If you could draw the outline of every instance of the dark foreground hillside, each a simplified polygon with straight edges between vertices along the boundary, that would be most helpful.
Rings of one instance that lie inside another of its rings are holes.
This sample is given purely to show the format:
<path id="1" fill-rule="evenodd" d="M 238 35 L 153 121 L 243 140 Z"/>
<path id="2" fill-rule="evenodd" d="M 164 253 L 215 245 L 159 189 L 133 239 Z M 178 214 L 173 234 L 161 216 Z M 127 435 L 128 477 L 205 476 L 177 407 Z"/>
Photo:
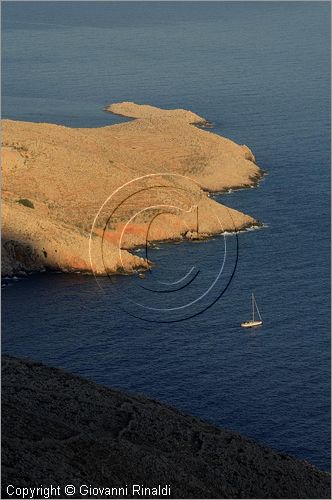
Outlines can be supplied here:
<path id="1" fill-rule="evenodd" d="M 77 492 L 82 484 L 98 487 L 128 487 L 128 497 L 132 497 L 131 484 L 139 484 L 148 487 L 170 485 L 171 498 L 330 498 L 330 475 L 320 471 L 308 463 L 274 451 L 228 430 L 220 429 L 152 400 L 111 390 L 63 371 L 35 363 L 4 356 L 2 360 L 2 498 L 9 498 L 6 491 L 8 484 L 23 487 L 61 485 L 61 498 L 65 497 L 64 488 L 67 484 L 75 485 Z M 80 493 L 69 498 L 81 498 Z"/>

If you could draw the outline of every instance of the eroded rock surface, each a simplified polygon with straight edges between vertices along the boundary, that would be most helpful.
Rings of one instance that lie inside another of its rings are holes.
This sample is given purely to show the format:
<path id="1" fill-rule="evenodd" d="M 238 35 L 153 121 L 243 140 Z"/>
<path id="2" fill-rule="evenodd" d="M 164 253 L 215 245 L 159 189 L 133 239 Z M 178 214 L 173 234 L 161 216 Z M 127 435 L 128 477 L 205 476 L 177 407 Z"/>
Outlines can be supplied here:
<path id="1" fill-rule="evenodd" d="M 165 405 L 142 396 L 136 396 L 109 389 L 61 370 L 50 368 L 37 363 L 4 356 L 2 363 L 2 498 L 7 498 L 6 489 L 7 484 L 30 487 L 42 484 L 74 485 L 89 484 L 97 487 L 141 484 L 152 487 L 159 484 L 170 484 L 172 498 L 330 498 L 330 475 L 320 471 L 308 463 L 274 451 L 231 431 L 217 428 Z"/>
<path id="2" fill-rule="evenodd" d="M 224 206 L 208 197 L 207 191 L 222 191 L 230 188 L 254 186 L 263 174 L 257 165 L 250 149 L 196 126 L 207 122 L 189 110 L 163 110 L 150 106 L 126 102 L 110 105 L 109 110 L 135 119 L 121 124 L 98 128 L 72 128 L 50 124 L 3 120 L 3 142 L 2 155 L 3 243 L 10 242 L 3 247 L 5 257 L 3 273 L 9 276 L 21 270 L 26 271 L 44 269 L 91 272 L 102 274 L 106 272 L 130 272 L 146 265 L 137 257 L 129 253 L 130 249 L 145 242 L 149 228 L 148 241 L 180 239 L 189 231 L 194 231 L 196 226 L 195 207 L 199 207 L 201 232 L 208 236 L 226 231 L 238 230 L 259 224 L 254 218 Z M 158 214 L 150 228 L 150 220 Z"/>

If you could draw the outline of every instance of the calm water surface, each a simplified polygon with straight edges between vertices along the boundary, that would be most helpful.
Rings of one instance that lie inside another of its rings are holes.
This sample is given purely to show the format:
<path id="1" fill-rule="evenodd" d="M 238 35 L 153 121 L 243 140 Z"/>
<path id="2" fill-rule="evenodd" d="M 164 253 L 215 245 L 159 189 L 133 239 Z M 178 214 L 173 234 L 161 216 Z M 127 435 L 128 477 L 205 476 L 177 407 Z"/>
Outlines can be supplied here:
<path id="1" fill-rule="evenodd" d="M 14 119 L 57 123 L 72 126 L 101 126 L 123 120 L 101 111 L 105 103 L 128 100 L 160 106 L 189 108 L 214 122 L 214 131 L 253 148 L 258 164 L 269 172 L 258 189 L 245 190 L 220 197 L 225 204 L 251 214 L 265 223 L 264 229 L 239 234 L 239 260 L 235 277 L 221 300 L 204 314 L 182 323 L 158 324 L 141 322 L 118 309 L 125 299 L 144 296 L 137 277 L 118 277 L 112 282 L 100 279 L 101 289 L 91 276 L 48 274 L 15 281 L 3 289 L 3 352 L 24 356 L 69 369 L 104 384 L 152 396 L 221 426 L 226 426 L 277 448 L 308 460 L 322 468 L 329 469 L 330 421 L 329 196 L 330 132 L 329 4 L 324 2 L 264 3 L 109 3 L 89 4 L 32 2 L 3 4 L 3 116 Z M 177 279 L 194 264 L 201 269 L 199 286 L 206 287 L 224 250 L 222 237 L 203 244 L 162 245 L 150 253 L 157 266 L 145 284 L 157 278 Z M 250 292 L 254 290 L 265 322 L 261 330 L 243 331 L 237 324 L 250 316 Z M 225 269 L 225 285 L 235 254 L 235 237 L 227 236 L 229 261 Z"/>

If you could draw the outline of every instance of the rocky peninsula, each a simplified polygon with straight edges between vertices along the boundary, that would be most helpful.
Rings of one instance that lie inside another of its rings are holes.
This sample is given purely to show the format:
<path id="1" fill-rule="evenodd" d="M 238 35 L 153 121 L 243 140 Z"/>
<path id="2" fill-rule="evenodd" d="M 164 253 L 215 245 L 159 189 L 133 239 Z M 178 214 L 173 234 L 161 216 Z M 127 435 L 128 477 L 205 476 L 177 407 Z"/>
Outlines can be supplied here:
<path id="1" fill-rule="evenodd" d="M 260 224 L 254 218 L 222 205 L 209 197 L 209 193 L 256 185 L 264 173 L 256 164 L 253 154 L 247 146 L 240 145 L 203 128 L 209 122 L 191 111 L 181 110 L 164 110 L 150 106 L 124 102 L 107 106 L 107 111 L 131 118 L 128 122 L 97 128 L 72 128 L 45 123 L 35 123 L 7 120 L 2 120 L 3 132 L 2 165 L 3 173 L 2 210 L 3 216 L 2 273 L 7 276 L 28 271 L 51 270 L 93 272 L 100 274 L 120 272 L 128 273 L 148 267 L 149 263 L 129 251 L 136 246 L 144 244 L 149 230 L 148 241 L 182 239 L 196 231 L 196 206 L 200 213 L 200 232 L 206 236 L 243 229 Z M 157 216 L 155 221 L 150 228 L 151 218 Z"/>
<path id="2" fill-rule="evenodd" d="M 69 373 L 34 362 L 4 356 L 2 360 L 2 498 L 9 498 L 6 487 L 10 484 L 20 488 L 52 484 L 61 486 L 62 494 L 67 483 L 76 487 L 76 498 L 81 498 L 80 485 L 90 486 L 100 489 L 110 487 L 118 488 L 128 485 L 128 498 L 143 498 L 131 493 L 131 485 L 135 484 L 150 488 L 160 485 L 169 485 L 170 493 L 166 498 L 322 498 L 330 498 L 330 474 L 320 471 L 308 463 L 268 448 L 231 431 L 218 428 L 144 396 L 136 396 L 104 387 Z M 143 494 L 144 499 L 157 496 Z M 105 498 L 101 493 L 94 498 Z"/>

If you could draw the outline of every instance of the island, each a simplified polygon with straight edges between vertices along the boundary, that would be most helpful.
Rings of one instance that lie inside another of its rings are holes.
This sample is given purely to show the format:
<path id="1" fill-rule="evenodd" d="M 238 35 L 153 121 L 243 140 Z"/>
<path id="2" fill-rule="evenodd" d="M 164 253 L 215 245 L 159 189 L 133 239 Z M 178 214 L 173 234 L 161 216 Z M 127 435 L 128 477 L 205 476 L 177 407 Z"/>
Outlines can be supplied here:
<path id="1" fill-rule="evenodd" d="M 3 120 L 3 140 L 2 157 L 3 179 L 2 204 L 3 222 L 2 237 L 2 274 L 6 276 L 44 270 L 85 272 L 98 274 L 127 273 L 147 269 L 151 263 L 130 251 L 135 247 L 156 241 L 194 239 L 197 231 L 197 209 L 199 214 L 199 234 L 205 238 L 225 232 L 238 231 L 261 225 L 256 219 L 219 203 L 209 195 L 213 193 L 256 186 L 265 173 L 256 164 L 254 155 L 247 146 L 237 144 L 207 129 L 209 122 L 195 113 L 181 109 L 168 110 L 127 102 L 108 105 L 104 111 L 127 117 L 127 122 L 96 128 L 72 128 L 53 124 Z"/>

